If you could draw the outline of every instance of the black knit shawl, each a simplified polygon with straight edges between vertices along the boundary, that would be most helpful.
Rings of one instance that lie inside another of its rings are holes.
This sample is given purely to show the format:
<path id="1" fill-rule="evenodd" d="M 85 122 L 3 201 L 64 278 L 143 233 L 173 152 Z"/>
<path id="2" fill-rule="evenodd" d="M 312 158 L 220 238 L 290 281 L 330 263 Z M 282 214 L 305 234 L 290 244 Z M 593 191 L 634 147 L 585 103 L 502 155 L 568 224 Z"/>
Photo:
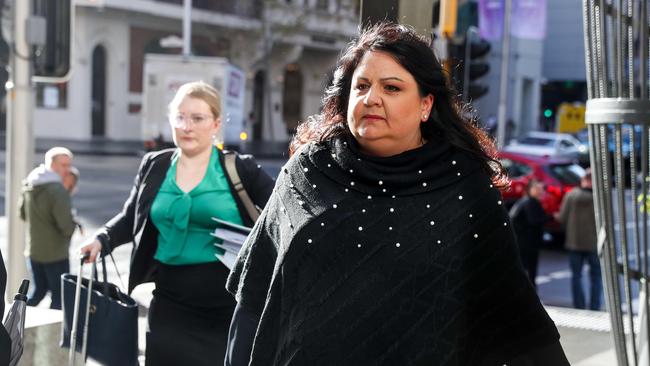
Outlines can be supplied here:
<path id="1" fill-rule="evenodd" d="M 422 147 L 390 158 L 369 157 L 359 152 L 355 140 L 338 139 L 326 144 L 311 143 L 291 158 L 279 175 L 273 195 L 241 252 L 227 286 L 244 308 L 261 316 L 252 352 L 251 365 L 502 365 L 516 356 L 559 339 L 557 330 L 540 303 L 519 262 L 508 216 L 502 204 L 500 193 L 471 157 L 443 141 L 431 141 Z"/>

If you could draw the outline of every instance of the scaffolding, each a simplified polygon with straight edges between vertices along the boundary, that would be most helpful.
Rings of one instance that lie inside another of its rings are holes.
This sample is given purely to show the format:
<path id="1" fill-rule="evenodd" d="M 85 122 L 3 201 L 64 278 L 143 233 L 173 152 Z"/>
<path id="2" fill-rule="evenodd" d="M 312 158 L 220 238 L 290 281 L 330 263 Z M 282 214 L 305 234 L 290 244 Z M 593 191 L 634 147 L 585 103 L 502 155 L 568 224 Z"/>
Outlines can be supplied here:
<path id="1" fill-rule="evenodd" d="M 585 118 L 588 126 L 598 234 L 598 249 L 602 264 L 607 308 L 611 317 L 612 332 L 618 365 L 650 366 L 649 339 L 650 320 L 648 316 L 649 292 L 648 212 L 650 208 L 649 143 L 650 115 L 650 101 L 648 97 L 648 0 L 583 0 L 584 37 L 588 95 Z"/>

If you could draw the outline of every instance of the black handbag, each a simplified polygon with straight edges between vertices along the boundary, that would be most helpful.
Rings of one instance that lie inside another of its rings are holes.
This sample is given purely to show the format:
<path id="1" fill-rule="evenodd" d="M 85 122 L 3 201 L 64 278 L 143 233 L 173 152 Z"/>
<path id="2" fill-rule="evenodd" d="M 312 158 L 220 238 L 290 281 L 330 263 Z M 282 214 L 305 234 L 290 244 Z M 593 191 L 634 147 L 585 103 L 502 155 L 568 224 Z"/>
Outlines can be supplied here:
<path id="1" fill-rule="evenodd" d="M 61 275 L 63 320 L 60 346 L 70 348 L 74 314 L 78 311 L 77 335 L 81 335 L 82 342 L 75 342 L 77 352 L 82 352 L 84 345 L 87 356 L 101 364 L 110 366 L 115 365 L 125 366 L 138 365 L 138 306 L 135 300 L 121 291 L 119 287 L 107 281 L 105 257 L 102 257 L 103 281 L 98 280 L 97 271 L 93 270 L 94 281 L 81 277 L 83 262 L 82 258 L 78 275 L 66 274 Z M 87 309 L 88 284 L 92 286 L 89 308 L 89 319 L 87 332 L 84 331 L 86 312 L 79 309 Z M 75 294 L 78 278 L 81 278 L 81 292 L 75 309 Z"/>

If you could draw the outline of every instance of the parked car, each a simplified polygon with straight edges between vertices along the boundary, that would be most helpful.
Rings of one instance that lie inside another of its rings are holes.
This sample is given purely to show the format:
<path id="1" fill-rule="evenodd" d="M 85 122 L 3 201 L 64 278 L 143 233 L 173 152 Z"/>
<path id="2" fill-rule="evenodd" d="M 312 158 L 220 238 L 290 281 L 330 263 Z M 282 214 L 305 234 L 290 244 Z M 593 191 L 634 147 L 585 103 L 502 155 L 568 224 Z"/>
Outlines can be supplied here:
<path id="1" fill-rule="evenodd" d="M 534 131 L 527 134 L 523 137 L 511 143 L 504 148 L 504 151 L 544 157 L 564 158 L 577 160 L 580 156 L 580 154 L 588 151 L 586 146 L 581 143 L 580 141 L 570 134 L 549 132 L 540 132 Z"/>
<path id="2" fill-rule="evenodd" d="M 586 167 L 590 166 L 590 161 L 589 150 L 590 146 L 588 130 L 587 129 L 583 129 L 574 134 L 574 137 L 581 143 L 580 152 L 578 158 L 578 162 L 581 166 Z"/>
<path id="3" fill-rule="evenodd" d="M 499 160 L 507 172 L 511 182 L 510 187 L 502 192 L 503 199 L 507 207 L 511 207 L 515 202 L 525 194 L 526 187 L 529 181 L 534 178 L 543 183 L 546 191 L 541 200 L 542 207 L 550 217 L 559 211 L 564 195 L 575 187 L 579 185 L 581 176 L 586 172 L 581 166 L 569 159 L 561 158 L 550 158 L 503 151 L 499 155 Z M 557 221 L 553 220 L 546 225 L 545 229 L 552 237 L 553 243 L 560 244 L 563 240 L 563 230 Z"/>

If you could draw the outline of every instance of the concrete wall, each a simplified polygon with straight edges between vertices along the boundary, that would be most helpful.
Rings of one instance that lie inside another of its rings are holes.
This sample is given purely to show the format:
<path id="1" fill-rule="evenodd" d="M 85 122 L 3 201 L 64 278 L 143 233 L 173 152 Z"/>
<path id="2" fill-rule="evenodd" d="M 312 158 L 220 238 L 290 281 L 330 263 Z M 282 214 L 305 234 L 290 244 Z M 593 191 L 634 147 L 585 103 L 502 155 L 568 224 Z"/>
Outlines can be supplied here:
<path id="1" fill-rule="evenodd" d="M 584 81 L 586 77 L 584 51 L 584 37 L 581 1 L 547 0 L 547 36 L 544 43 L 543 64 L 543 76 L 547 81 L 562 80 Z"/>
<path id="2" fill-rule="evenodd" d="M 528 131 L 537 129 L 537 123 L 541 98 L 540 90 L 542 81 L 542 59 L 544 51 L 544 41 L 519 39 L 512 37 L 510 45 L 510 55 L 508 77 L 507 120 L 511 119 L 515 124 L 515 129 L 508 137 L 516 137 Z M 501 42 L 494 42 L 488 59 L 491 71 L 480 81 L 489 86 L 489 93 L 473 103 L 482 121 L 492 116 L 496 117 L 498 113 L 500 76 L 501 70 L 502 51 Z"/>

